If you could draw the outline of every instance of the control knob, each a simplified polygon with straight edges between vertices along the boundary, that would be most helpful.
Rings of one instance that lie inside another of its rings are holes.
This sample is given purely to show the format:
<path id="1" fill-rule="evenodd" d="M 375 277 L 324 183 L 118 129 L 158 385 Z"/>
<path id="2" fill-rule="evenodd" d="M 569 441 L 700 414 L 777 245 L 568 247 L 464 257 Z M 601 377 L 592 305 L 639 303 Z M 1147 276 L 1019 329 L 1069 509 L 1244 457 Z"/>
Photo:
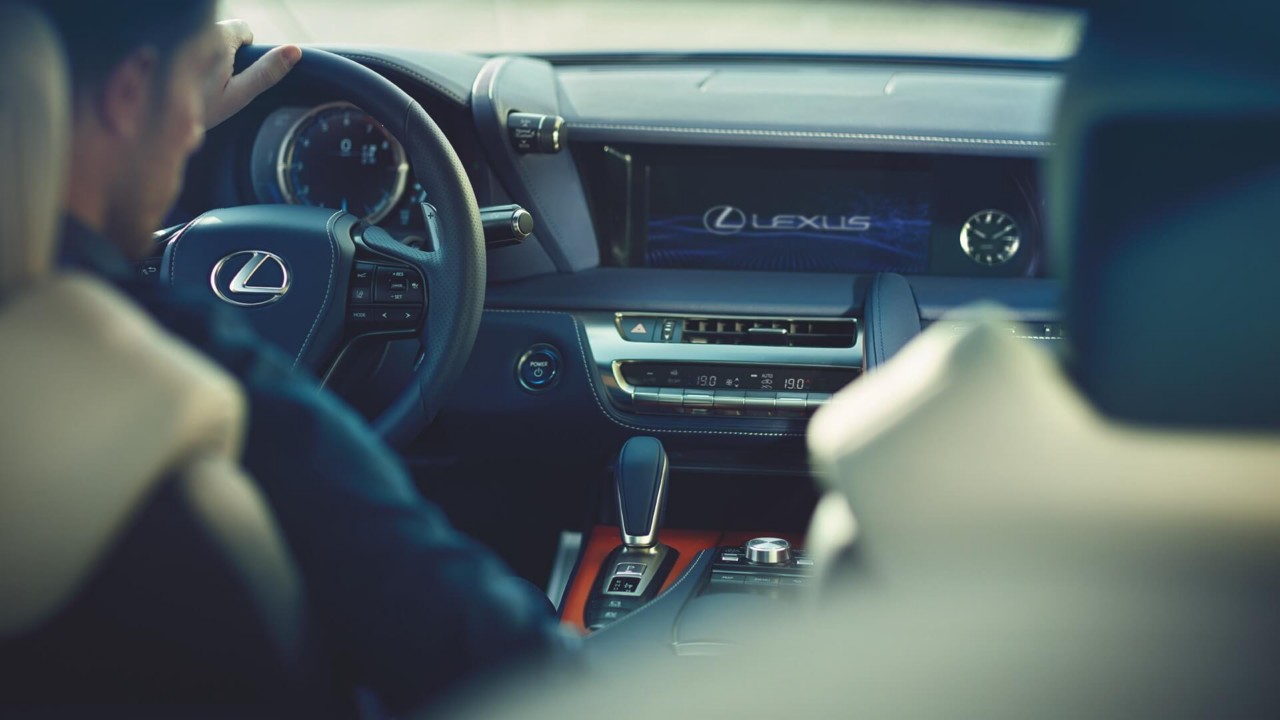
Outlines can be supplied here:
<path id="1" fill-rule="evenodd" d="M 745 545 L 746 559 L 751 563 L 759 565 L 781 565 L 789 563 L 792 558 L 792 553 L 790 543 L 783 539 L 777 538 L 763 537 L 750 540 Z"/>

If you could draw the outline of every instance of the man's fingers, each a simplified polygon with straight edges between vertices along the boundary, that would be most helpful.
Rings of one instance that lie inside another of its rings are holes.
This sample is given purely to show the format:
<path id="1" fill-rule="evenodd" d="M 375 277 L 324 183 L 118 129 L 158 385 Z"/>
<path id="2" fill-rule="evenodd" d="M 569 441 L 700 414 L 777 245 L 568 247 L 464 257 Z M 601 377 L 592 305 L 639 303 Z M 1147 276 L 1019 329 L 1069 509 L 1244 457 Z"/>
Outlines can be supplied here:
<path id="1" fill-rule="evenodd" d="M 229 46 L 233 49 L 249 44 L 253 42 L 254 36 L 251 27 L 246 21 L 238 19 L 232 19 L 219 22 L 218 24 L 222 30 Z"/>
<path id="2" fill-rule="evenodd" d="M 242 108 L 260 94 L 281 81 L 302 57 L 302 49 L 295 45 L 284 45 L 272 49 L 243 71 L 230 79 L 223 98 L 231 107 L 230 115 Z"/>

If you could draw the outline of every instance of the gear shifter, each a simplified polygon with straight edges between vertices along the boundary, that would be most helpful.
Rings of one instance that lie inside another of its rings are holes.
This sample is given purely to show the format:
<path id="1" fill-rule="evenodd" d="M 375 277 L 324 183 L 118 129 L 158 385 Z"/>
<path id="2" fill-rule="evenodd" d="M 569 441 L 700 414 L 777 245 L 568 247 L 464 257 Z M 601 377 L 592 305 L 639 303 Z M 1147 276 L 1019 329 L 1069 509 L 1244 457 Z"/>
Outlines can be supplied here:
<path id="1" fill-rule="evenodd" d="M 665 508 L 669 470 L 666 453 L 661 442 L 653 437 L 634 437 L 625 443 L 619 455 L 615 471 L 615 491 L 618 503 L 622 544 L 628 549 L 643 550 L 657 545 L 660 526 Z"/>
<path id="2" fill-rule="evenodd" d="M 586 608 L 585 618 L 588 629 L 596 630 L 620 618 L 657 596 L 679 553 L 659 543 L 659 534 L 667 497 L 669 469 L 667 457 L 661 442 L 653 437 L 636 437 L 627 441 L 620 452 L 615 469 L 615 493 L 619 512 L 621 543 L 604 561 Z"/>

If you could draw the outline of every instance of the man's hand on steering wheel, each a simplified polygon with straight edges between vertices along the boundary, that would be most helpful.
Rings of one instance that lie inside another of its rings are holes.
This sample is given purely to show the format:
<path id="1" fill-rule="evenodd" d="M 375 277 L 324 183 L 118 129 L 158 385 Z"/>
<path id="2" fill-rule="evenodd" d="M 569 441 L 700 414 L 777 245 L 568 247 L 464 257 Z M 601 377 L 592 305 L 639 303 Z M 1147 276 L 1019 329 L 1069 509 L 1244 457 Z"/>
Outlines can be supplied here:
<path id="1" fill-rule="evenodd" d="M 206 104 L 206 128 L 213 128 L 245 107 L 258 95 L 280 82 L 301 59 L 302 49 L 296 45 L 282 45 L 272 49 L 251 65 L 238 74 L 234 73 L 235 56 L 240 47 L 253 43 L 254 35 L 248 24 L 242 20 L 228 20 L 217 23 L 225 45 L 224 56 L 218 67 L 218 74 L 211 79 Z"/>

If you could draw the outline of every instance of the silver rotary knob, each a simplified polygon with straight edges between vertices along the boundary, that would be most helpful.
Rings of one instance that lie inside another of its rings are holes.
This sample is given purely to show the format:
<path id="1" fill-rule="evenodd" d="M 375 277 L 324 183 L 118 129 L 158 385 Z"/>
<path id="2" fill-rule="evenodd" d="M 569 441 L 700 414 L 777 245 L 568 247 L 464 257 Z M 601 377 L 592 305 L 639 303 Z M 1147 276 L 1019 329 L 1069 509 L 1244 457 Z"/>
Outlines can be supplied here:
<path id="1" fill-rule="evenodd" d="M 746 558 L 750 563 L 761 565 L 780 565 L 789 563 L 792 558 L 792 553 L 790 543 L 784 539 L 763 537 L 750 540 L 745 545 Z"/>

